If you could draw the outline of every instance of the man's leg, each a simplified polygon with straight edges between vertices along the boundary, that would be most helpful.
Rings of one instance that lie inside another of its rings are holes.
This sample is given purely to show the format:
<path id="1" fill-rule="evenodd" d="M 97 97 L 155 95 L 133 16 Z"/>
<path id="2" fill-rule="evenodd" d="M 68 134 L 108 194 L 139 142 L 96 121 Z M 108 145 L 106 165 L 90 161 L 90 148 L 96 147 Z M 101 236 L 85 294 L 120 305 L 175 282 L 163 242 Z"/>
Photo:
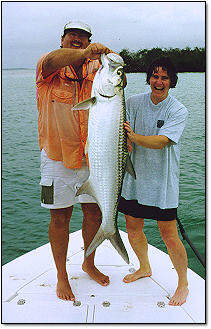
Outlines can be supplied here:
<path id="1" fill-rule="evenodd" d="M 182 242 L 179 237 L 177 227 L 176 220 L 166 222 L 162 221 L 158 221 L 158 227 L 162 238 L 167 248 L 170 257 L 176 271 L 178 275 L 178 285 L 174 295 L 173 295 L 168 305 L 179 306 L 186 302 L 186 299 L 189 291 L 188 290 L 187 271 L 188 261 L 186 251 Z"/>
<path id="2" fill-rule="evenodd" d="M 83 219 L 82 231 L 82 235 L 84 240 L 84 246 L 85 252 L 96 234 L 100 226 L 101 222 L 101 212 L 97 204 L 93 203 L 82 203 L 81 205 L 84 216 Z M 84 271 L 94 280 L 100 284 L 106 287 L 109 283 L 109 277 L 100 272 L 95 266 L 94 263 L 95 250 L 89 257 L 85 258 L 82 267 L 83 271 Z"/>
<path id="3" fill-rule="evenodd" d="M 57 209 L 51 209 L 50 212 L 51 216 L 51 220 L 49 226 L 49 239 L 51 246 L 53 255 L 57 270 L 57 276 L 58 280 L 57 287 L 57 293 L 58 297 L 62 299 L 75 301 L 75 297 L 72 291 L 68 280 L 68 276 L 66 270 L 66 261 L 67 251 L 69 239 L 69 223 L 72 213 L 73 207 L 67 207 L 69 208 Z"/>
<path id="4" fill-rule="evenodd" d="M 127 283 L 132 282 L 140 278 L 147 277 L 152 275 L 151 268 L 149 263 L 148 254 L 148 245 L 146 237 L 143 231 L 144 223 L 144 219 L 139 218 L 135 218 L 131 216 L 127 215 L 125 215 L 126 221 L 126 226 L 128 234 L 129 241 L 140 263 L 140 267 L 135 273 L 126 275 L 123 280 L 123 281 Z"/>

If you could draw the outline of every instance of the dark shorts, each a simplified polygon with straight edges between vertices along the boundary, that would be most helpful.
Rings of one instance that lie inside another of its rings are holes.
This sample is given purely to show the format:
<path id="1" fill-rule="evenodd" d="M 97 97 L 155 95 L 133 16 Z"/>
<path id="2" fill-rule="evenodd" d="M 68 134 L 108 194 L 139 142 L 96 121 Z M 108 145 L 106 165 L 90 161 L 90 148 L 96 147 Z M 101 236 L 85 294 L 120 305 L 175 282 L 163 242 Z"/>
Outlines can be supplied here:
<path id="1" fill-rule="evenodd" d="M 129 215 L 136 218 L 151 219 L 159 221 L 168 221 L 175 220 L 177 216 L 177 208 L 164 209 L 158 208 L 160 207 L 148 206 L 140 204 L 139 204 L 137 200 L 127 200 L 122 197 L 120 197 L 119 205 L 118 207 L 118 211 L 126 215 Z"/>

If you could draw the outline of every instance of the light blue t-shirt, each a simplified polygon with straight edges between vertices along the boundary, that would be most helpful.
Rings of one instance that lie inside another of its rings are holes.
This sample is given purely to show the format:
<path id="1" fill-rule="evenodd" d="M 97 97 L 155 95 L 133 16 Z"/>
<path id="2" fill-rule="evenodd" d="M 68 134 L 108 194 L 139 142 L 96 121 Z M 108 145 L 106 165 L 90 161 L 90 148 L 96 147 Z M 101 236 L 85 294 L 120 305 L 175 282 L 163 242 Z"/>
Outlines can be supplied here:
<path id="1" fill-rule="evenodd" d="M 129 98 L 126 103 L 127 111 L 127 119 L 135 133 L 147 136 L 154 135 L 164 135 L 172 141 L 161 150 L 147 148 L 133 144 L 133 150 L 131 154 L 131 158 L 136 174 L 136 181 L 131 175 L 126 172 L 123 184 L 122 195 L 126 200 L 137 200 L 140 204 L 158 207 L 162 209 L 178 207 L 179 191 L 179 172 L 180 150 L 180 138 L 184 129 L 188 114 L 188 112 L 184 105 L 170 95 L 163 101 L 156 105 L 152 103 L 150 96 L 152 92 L 135 95 Z"/>

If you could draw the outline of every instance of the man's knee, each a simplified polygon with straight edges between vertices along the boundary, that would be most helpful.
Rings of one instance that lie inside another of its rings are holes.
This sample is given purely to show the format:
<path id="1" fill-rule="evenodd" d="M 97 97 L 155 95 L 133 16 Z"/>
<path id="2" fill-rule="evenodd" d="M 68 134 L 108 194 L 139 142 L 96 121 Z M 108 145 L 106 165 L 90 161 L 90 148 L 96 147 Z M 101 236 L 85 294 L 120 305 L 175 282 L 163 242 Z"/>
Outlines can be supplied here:
<path id="1" fill-rule="evenodd" d="M 50 209 L 51 220 L 51 224 L 52 224 L 58 228 L 63 227 L 69 223 L 71 216 L 73 208 L 74 207 L 67 207 L 69 208 L 55 209 Z"/>
<path id="2" fill-rule="evenodd" d="M 95 203 L 83 203 L 85 204 L 81 204 L 82 209 L 84 216 L 84 220 L 87 221 L 97 221 L 101 222 L 102 215 L 99 206 Z"/>

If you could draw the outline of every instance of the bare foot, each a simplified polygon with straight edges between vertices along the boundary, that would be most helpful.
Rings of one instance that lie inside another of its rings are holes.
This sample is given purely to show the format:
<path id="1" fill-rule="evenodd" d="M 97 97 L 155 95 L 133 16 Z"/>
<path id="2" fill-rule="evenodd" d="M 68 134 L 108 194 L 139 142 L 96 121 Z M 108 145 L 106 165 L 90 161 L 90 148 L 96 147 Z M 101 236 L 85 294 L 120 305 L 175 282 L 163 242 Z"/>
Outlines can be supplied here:
<path id="1" fill-rule="evenodd" d="M 68 279 L 68 277 L 66 277 L 58 279 L 57 288 L 57 295 L 60 299 L 67 300 L 75 301 L 75 297 L 73 293 L 72 292 Z"/>
<path id="2" fill-rule="evenodd" d="M 150 277 L 152 274 L 151 270 L 147 271 L 142 271 L 144 270 L 140 269 L 135 272 L 131 274 L 126 275 L 123 279 L 124 282 L 127 283 L 133 282 L 141 278 L 148 277 Z"/>
<path id="3" fill-rule="evenodd" d="M 83 271 L 87 273 L 91 278 L 103 286 L 107 286 L 110 283 L 109 278 L 109 277 L 100 272 L 95 266 L 90 266 L 88 265 L 84 262 L 82 266 Z"/>
<path id="4" fill-rule="evenodd" d="M 180 306 L 185 303 L 188 295 L 189 291 L 187 287 L 182 287 L 184 288 L 177 288 L 174 294 L 169 303 L 169 305 L 174 306 Z"/>

